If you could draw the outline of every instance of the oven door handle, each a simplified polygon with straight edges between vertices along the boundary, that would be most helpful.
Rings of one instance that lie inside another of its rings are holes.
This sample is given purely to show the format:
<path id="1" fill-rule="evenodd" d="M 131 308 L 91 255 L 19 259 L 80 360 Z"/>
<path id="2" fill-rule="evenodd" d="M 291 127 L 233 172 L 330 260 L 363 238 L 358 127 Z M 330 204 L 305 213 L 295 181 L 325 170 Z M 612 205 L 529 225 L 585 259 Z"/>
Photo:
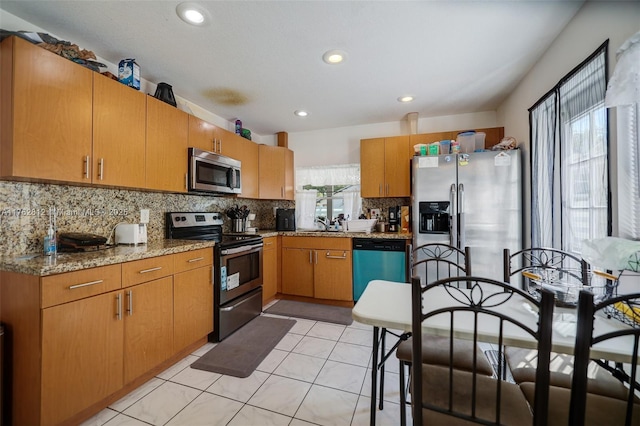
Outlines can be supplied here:
<path id="1" fill-rule="evenodd" d="M 263 247 L 263 243 L 261 241 L 260 243 L 238 247 L 231 248 L 227 249 L 222 249 L 220 253 L 221 253 L 222 256 L 226 256 L 241 253 L 247 252 L 256 251 L 262 248 Z"/>
<path id="2" fill-rule="evenodd" d="M 220 311 L 223 312 L 229 312 L 243 304 L 248 301 L 251 300 L 252 297 L 247 297 L 239 302 L 230 306 L 224 307 L 220 307 Z"/>

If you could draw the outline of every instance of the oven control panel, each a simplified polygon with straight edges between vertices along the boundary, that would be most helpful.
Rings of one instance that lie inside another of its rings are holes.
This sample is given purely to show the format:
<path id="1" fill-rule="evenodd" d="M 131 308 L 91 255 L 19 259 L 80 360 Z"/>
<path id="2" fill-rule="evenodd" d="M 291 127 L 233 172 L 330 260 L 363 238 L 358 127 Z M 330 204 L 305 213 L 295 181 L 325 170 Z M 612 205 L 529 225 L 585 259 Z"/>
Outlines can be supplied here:
<path id="1" fill-rule="evenodd" d="M 169 213 L 168 216 L 171 222 L 171 226 L 174 228 L 197 227 L 201 227 L 215 225 L 223 225 L 223 219 L 221 213 L 213 212 L 175 212 L 173 213 Z"/>

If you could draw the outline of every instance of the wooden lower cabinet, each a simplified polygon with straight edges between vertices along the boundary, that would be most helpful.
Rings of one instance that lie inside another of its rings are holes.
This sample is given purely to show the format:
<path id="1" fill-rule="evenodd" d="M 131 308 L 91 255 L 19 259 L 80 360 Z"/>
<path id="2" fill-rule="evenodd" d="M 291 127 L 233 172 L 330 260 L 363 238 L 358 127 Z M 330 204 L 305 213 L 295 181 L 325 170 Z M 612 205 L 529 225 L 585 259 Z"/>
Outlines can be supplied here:
<path id="1" fill-rule="evenodd" d="M 274 299 L 278 291 L 279 267 L 278 268 L 279 254 L 280 250 L 279 249 L 278 237 L 267 237 L 263 239 L 263 291 L 263 305 L 264 305 Z"/>
<path id="2" fill-rule="evenodd" d="M 48 308 L 42 311 L 42 388 L 41 408 L 42 416 L 40 424 L 58 424 L 84 409 L 98 402 L 123 387 L 123 339 L 124 323 L 117 315 L 119 302 L 123 297 L 123 291 L 116 291 Z M 13 424 L 35 424 L 28 422 L 23 422 L 14 415 Z"/>
<path id="3" fill-rule="evenodd" d="M 282 294 L 330 300 L 353 301 L 351 250 L 351 238 L 321 237 L 283 237 L 282 244 Z"/>
<path id="4" fill-rule="evenodd" d="M 283 247 L 282 252 L 282 268 L 283 272 L 282 281 L 282 294 L 310 297 L 314 297 L 314 275 L 313 250 L 308 248 Z"/>
<path id="5" fill-rule="evenodd" d="M 129 386 L 143 380 L 164 363 L 186 351 L 200 340 L 204 340 L 213 327 L 212 248 L 204 249 L 42 277 L 0 270 L 0 319 L 10 340 L 11 353 L 5 355 L 11 360 L 10 381 L 12 425 L 51 425 L 77 423 L 105 406 Z"/>
<path id="6" fill-rule="evenodd" d="M 173 277 L 170 276 L 130 287 L 124 290 L 124 384 L 129 383 L 140 376 L 169 358 L 173 353 Z"/>
<path id="7" fill-rule="evenodd" d="M 173 298 L 174 304 L 174 351 L 179 351 L 212 332 L 214 323 L 213 314 L 213 303 L 214 299 L 212 269 L 210 265 L 174 275 L 174 294 Z M 209 251 L 210 263 L 213 258 Z"/>
<path id="8" fill-rule="evenodd" d="M 349 301 L 353 300 L 352 275 L 352 265 L 351 250 L 316 250 L 316 264 L 314 270 L 314 298 L 323 299 Z"/>

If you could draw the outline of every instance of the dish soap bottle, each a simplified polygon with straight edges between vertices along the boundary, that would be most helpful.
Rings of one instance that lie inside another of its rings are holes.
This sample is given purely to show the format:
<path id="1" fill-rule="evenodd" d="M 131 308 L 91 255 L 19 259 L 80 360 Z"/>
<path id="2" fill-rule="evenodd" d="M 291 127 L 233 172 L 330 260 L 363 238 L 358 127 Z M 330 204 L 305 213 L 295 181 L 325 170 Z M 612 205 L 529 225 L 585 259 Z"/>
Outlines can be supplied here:
<path id="1" fill-rule="evenodd" d="M 50 224 L 48 229 L 47 234 L 44 238 L 44 254 L 48 256 L 55 255 L 57 250 L 56 243 L 55 232 L 54 232 L 52 224 Z"/>
<path id="2" fill-rule="evenodd" d="M 57 245 L 55 232 L 54 228 L 55 218 L 56 213 L 55 208 L 49 208 L 49 227 L 46 235 L 44 238 L 44 254 L 48 256 L 55 255 L 57 252 Z"/>

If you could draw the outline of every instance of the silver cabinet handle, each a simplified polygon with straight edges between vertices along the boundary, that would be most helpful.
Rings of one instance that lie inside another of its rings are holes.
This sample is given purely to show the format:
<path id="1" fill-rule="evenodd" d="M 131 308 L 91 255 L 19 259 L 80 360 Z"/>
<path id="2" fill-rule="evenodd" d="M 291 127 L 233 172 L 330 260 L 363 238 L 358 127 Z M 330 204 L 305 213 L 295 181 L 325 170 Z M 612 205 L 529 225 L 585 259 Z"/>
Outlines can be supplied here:
<path id="1" fill-rule="evenodd" d="M 309 250 L 309 263 L 311 264 L 313 263 L 312 256 L 312 252 L 313 254 L 312 250 Z"/>
<path id="2" fill-rule="evenodd" d="M 121 293 L 118 293 L 116 296 L 116 316 L 117 320 L 122 320 L 122 304 Z"/>
<path id="3" fill-rule="evenodd" d="M 130 289 L 127 293 L 128 299 L 128 304 L 127 311 L 129 316 L 132 316 L 133 312 L 132 292 Z"/>
<path id="4" fill-rule="evenodd" d="M 341 256 L 332 256 L 328 250 L 325 257 L 329 259 L 346 259 L 347 257 L 346 251 L 343 251 L 343 255 Z"/>
<path id="5" fill-rule="evenodd" d="M 97 281 L 93 281 L 79 284 L 73 285 L 69 287 L 70 290 L 88 286 L 99 284 L 105 281 L 103 280 L 95 280 Z"/>
<path id="6" fill-rule="evenodd" d="M 85 178 L 89 179 L 90 177 L 90 156 L 88 155 L 84 157 L 84 172 Z"/>
<path id="7" fill-rule="evenodd" d="M 188 190 L 188 173 L 185 173 L 185 190 Z"/>
<path id="8" fill-rule="evenodd" d="M 204 259 L 204 257 L 199 257 L 197 258 L 189 259 L 188 262 L 191 263 L 200 261 Z"/>
<path id="9" fill-rule="evenodd" d="M 318 262 L 318 252 L 316 251 L 314 251 L 315 257 L 315 263 L 317 266 Z"/>
<path id="10" fill-rule="evenodd" d="M 382 183 L 380 183 L 379 186 L 379 195 L 381 196 L 383 195 L 382 188 Z"/>
<path id="11" fill-rule="evenodd" d="M 386 187 L 386 194 L 388 197 L 389 193 L 389 185 L 387 182 Z"/>
<path id="12" fill-rule="evenodd" d="M 219 139 L 218 144 L 219 142 L 219 148 L 218 152 L 221 153 L 222 153 L 222 139 Z"/>
<path id="13" fill-rule="evenodd" d="M 216 140 L 214 137 L 212 140 L 212 151 L 215 152 L 216 152 Z"/>
<path id="14" fill-rule="evenodd" d="M 139 271 L 140 274 L 148 273 L 150 272 L 157 271 L 162 269 L 162 267 L 154 267 L 156 268 L 152 268 L 144 270 Z"/>
<path id="15" fill-rule="evenodd" d="M 98 176 L 99 180 L 103 180 L 104 174 L 104 160 L 102 157 L 99 161 L 99 167 Z"/>

